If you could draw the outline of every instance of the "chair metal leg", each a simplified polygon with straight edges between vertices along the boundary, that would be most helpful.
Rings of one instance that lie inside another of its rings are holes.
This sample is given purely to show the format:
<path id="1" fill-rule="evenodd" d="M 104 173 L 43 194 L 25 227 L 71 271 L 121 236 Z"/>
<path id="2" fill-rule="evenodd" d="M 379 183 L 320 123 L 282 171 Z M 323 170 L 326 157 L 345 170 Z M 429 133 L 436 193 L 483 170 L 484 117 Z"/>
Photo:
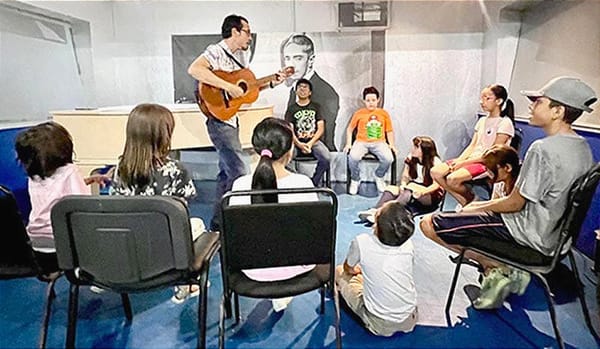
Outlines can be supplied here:
<path id="1" fill-rule="evenodd" d="M 451 285 L 449 292 L 445 309 L 445 312 L 447 324 L 450 328 L 452 325 L 450 316 L 450 312 L 451 304 L 453 299 L 456 286 L 462 263 L 466 249 L 463 249 L 459 255 L 456 265 Z"/>
<path id="2" fill-rule="evenodd" d="M 208 271 L 208 270 L 201 274 L 200 283 L 200 287 L 201 297 L 199 298 L 198 319 L 198 338 L 197 349 L 204 349 L 206 345 L 206 329 L 207 307 L 207 297 L 208 289 L 207 285 Z"/>
<path id="3" fill-rule="evenodd" d="M 78 302 L 79 286 L 76 284 L 71 284 L 70 287 L 69 301 L 68 318 L 68 322 L 66 342 L 66 348 L 75 348 L 76 326 L 78 310 Z"/>
<path id="4" fill-rule="evenodd" d="M 321 301 L 320 305 L 320 314 L 324 314 L 325 306 L 325 287 L 321 287 L 320 290 L 319 288 Z"/>
<path id="5" fill-rule="evenodd" d="M 545 278 L 540 274 L 534 273 L 541 281 L 543 286 L 547 301 L 551 318 L 554 331 L 555 332 L 556 340 L 560 348 L 563 349 L 565 348 L 565 346 L 560 333 L 556 316 L 553 297 L 548 284 Z"/>
<path id="6" fill-rule="evenodd" d="M 46 304 L 44 316 L 42 324 L 42 327 L 40 335 L 39 346 L 40 349 L 44 349 L 46 345 L 47 338 L 47 334 L 53 301 L 56 296 L 54 289 L 55 283 L 58 278 L 53 278 L 55 279 L 50 280 L 47 286 L 47 291 Z"/>
<path id="7" fill-rule="evenodd" d="M 396 185 L 397 183 L 397 159 L 396 154 L 392 152 L 393 157 L 393 161 L 391 167 L 391 173 L 390 184 L 392 185 Z"/>
<path id="8" fill-rule="evenodd" d="M 223 295 L 220 306 L 219 328 L 219 349 L 223 349 L 224 347 L 225 333 L 224 335 L 225 329 L 224 322 L 226 310 L 226 297 L 224 296 Z"/>
<path id="9" fill-rule="evenodd" d="M 337 285 L 333 282 L 334 285 L 332 291 L 334 300 L 335 316 L 335 320 L 336 342 L 336 347 L 337 349 L 341 349 L 342 347 L 341 333 L 340 326 L 340 313 L 339 298 L 339 294 L 337 289 Z"/>
<path id="10" fill-rule="evenodd" d="M 577 292 L 580 300 L 580 303 L 586 324 L 592 334 L 596 339 L 600 339 L 600 337 L 594 328 L 592 324 L 588 308 L 585 299 L 584 286 L 580 279 L 579 274 L 573 253 L 570 249 L 568 255 L 572 270 L 575 276 Z"/>
<path id="11" fill-rule="evenodd" d="M 127 293 L 120 293 L 124 310 L 127 321 L 129 323 L 132 321 L 133 315 L 130 300 Z"/>
<path id="12" fill-rule="evenodd" d="M 239 298 L 237 294 L 234 294 L 234 298 L 235 316 L 235 325 L 237 326 L 241 320 L 239 306 Z"/>

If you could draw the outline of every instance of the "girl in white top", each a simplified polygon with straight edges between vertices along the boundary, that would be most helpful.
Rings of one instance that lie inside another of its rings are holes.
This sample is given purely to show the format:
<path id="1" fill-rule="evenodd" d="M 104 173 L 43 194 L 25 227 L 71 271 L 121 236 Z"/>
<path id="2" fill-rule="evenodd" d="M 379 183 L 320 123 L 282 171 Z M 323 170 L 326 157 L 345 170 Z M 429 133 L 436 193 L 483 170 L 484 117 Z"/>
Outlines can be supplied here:
<path id="1" fill-rule="evenodd" d="M 374 215 L 377 209 L 387 202 L 392 200 L 396 200 L 404 205 L 414 214 L 421 214 L 435 210 L 438 206 L 443 196 L 443 190 L 439 184 L 432 179 L 430 172 L 432 167 L 442 163 L 438 155 L 436 146 L 434 140 L 427 136 L 417 136 L 412 139 L 413 146 L 405 160 L 405 164 L 400 186 L 387 186 L 375 207 L 359 213 L 359 218 L 374 223 Z"/>
<path id="2" fill-rule="evenodd" d="M 495 84 L 482 89 L 480 100 L 481 109 L 489 114 L 479 119 L 475 126 L 475 132 L 471 142 L 459 157 L 435 166 L 432 170 L 432 177 L 447 191 L 455 197 L 463 207 L 474 199 L 474 194 L 463 184 L 485 173 L 487 169 L 481 160 L 482 154 L 494 144 L 504 144 L 509 145 L 514 134 L 514 107 L 512 102 L 508 97 L 508 93 L 503 86 Z"/>
<path id="3" fill-rule="evenodd" d="M 261 157 L 259 162 L 253 174 L 243 176 L 234 181 L 231 191 L 238 191 L 256 189 L 312 188 L 313 184 L 311 179 L 304 175 L 289 172 L 286 168 L 293 156 L 293 132 L 289 123 L 283 120 L 271 117 L 265 119 L 258 124 L 253 131 L 252 142 L 254 149 Z M 292 266 L 242 270 L 249 278 L 258 281 L 272 281 L 289 279 L 314 269 L 315 265 L 299 265 Z M 279 202 L 284 203 L 310 201 L 317 201 L 318 197 L 315 192 L 307 194 L 292 194 L 272 195 L 245 197 L 232 197 L 230 201 L 231 205 L 240 205 L 265 202 Z M 276 312 L 285 309 L 292 299 L 292 296 L 280 299 L 273 299 L 273 307 Z"/>

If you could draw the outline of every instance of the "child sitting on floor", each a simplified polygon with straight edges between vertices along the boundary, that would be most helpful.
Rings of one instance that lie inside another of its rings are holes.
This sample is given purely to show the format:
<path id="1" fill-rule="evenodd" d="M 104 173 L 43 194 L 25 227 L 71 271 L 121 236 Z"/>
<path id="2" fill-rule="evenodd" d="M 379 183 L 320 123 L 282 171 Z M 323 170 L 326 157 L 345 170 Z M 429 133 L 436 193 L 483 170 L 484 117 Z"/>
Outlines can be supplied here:
<path id="1" fill-rule="evenodd" d="M 409 332 L 413 330 L 418 318 L 416 289 L 413 278 L 414 248 L 410 238 L 414 231 L 413 215 L 403 205 L 395 201 L 389 201 L 376 212 L 373 234 L 360 234 L 352 240 L 345 263 L 336 267 L 336 281 L 340 294 L 350 308 L 362 321 L 368 330 L 378 336 L 391 336 L 397 332 Z"/>

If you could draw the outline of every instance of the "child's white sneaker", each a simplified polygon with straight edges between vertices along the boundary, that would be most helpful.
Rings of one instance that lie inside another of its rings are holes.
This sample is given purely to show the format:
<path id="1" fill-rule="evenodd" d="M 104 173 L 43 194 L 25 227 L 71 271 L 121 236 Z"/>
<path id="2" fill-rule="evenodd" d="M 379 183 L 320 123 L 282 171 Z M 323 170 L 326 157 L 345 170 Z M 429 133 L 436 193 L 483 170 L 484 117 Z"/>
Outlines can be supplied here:
<path id="1" fill-rule="evenodd" d="M 385 191 L 386 185 L 384 178 L 376 177 L 375 178 L 375 182 L 378 192 L 382 193 L 383 192 Z"/>
<path id="2" fill-rule="evenodd" d="M 358 192 L 359 185 L 360 183 L 359 181 L 351 180 L 349 187 L 349 194 L 352 195 L 356 195 Z"/>
<path id="3" fill-rule="evenodd" d="M 285 298 L 272 299 L 272 303 L 273 309 L 275 312 L 279 312 L 285 310 L 291 301 L 292 301 L 293 297 L 283 297 Z"/>
<path id="4" fill-rule="evenodd" d="M 91 285 L 90 287 L 90 291 L 97 294 L 101 294 L 105 292 L 105 289 L 99 287 L 94 285 Z"/>

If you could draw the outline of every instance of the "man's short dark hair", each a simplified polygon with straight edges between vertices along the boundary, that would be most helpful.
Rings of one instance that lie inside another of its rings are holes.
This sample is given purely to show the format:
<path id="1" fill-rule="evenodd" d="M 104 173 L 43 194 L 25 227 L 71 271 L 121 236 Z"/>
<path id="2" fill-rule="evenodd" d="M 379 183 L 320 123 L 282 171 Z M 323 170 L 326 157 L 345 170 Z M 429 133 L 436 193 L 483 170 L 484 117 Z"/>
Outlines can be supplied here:
<path id="1" fill-rule="evenodd" d="M 380 95 L 379 91 L 373 86 L 368 86 L 370 87 L 366 87 L 363 91 L 363 100 L 365 99 L 368 94 L 375 94 L 378 100 L 380 96 Z"/>
<path id="2" fill-rule="evenodd" d="M 567 124 L 571 124 L 576 120 L 583 114 L 583 110 L 579 109 L 569 106 L 557 101 L 550 99 L 549 108 L 562 106 L 564 109 L 564 115 L 563 119 Z"/>
<path id="3" fill-rule="evenodd" d="M 376 234 L 378 238 L 384 245 L 393 246 L 400 246 L 412 236 L 414 231 L 414 223 L 412 214 L 408 211 L 404 205 L 396 201 L 390 201 L 381 207 L 379 214 L 376 219 Z"/>
<path id="4" fill-rule="evenodd" d="M 239 31 L 241 31 L 242 27 L 242 21 L 244 21 L 248 23 L 247 19 L 241 16 L 233 14 L 231 14 L 224 19 L 221 30 L 222 38 L 224 39 L 228 38 L 232 36 L 232 29 L 234 28 L 238 30 Z"/>
<path id="5" fill-rule="evenodd" d="M 298 80 L 296 84 L 296 89 L 300 84 L 304 84 L 308 86 L 310 91 L 312 92 L 312 84 L 309 80 L 305 78 L 302 78 Z"/>
<path id="6" fill-rule="evenodd" d="M 281 54 L 283 55 L 284 50 L 287 46 L 291 44 L 295 44 L 299 46 L 304 47 L 303 51 L 307 53 L 308 57 L 311 57 L 314 53 L 314 44 L 312 40 L 308 36 L 304 34 L 293 34 L 282 42 L 281 49 Z"/>

